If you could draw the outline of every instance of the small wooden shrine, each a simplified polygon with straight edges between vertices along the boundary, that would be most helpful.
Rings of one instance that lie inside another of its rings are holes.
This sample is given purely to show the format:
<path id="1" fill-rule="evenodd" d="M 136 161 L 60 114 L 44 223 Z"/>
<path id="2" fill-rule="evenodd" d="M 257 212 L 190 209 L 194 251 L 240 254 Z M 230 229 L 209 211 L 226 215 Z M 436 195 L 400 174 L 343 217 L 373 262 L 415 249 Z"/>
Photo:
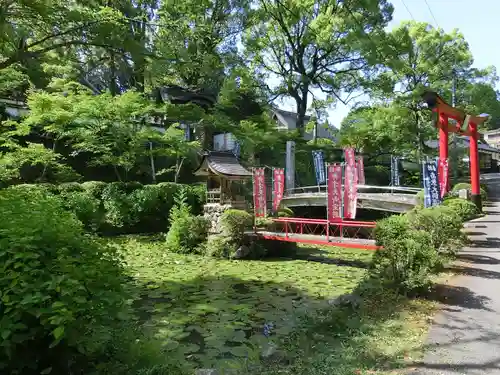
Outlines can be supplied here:
<path id="1" fill-rule="evenodd" d="M 195 176 L 205 177 L 207 180 L 207 205 L 216 204 L 224 206 L 229 206 L 240 209 L 247 209 L 247 204 L 244 192 L 244 183 L 251 179 L 253 173 L 241 165 L 235 155 L 229 151 L 207 151 L 204 155 L 199 167 L 194 172 Z"/>

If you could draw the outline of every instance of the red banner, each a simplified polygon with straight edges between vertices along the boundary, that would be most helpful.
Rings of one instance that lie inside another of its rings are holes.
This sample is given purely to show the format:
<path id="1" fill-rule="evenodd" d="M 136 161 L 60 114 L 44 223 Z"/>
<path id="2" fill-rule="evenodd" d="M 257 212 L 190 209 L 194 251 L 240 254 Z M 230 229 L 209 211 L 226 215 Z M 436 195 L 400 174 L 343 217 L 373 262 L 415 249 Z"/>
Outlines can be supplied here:
<path id="1" fill-rule="evenodd" d="M 363 158 L 364 157 L 360 156 L 357 163 L 356 170 L 357 168 L 358 184 L 363 185 L 365 185 L 365 181 L 364 164 Z"/>
<path id="2" fill-rule="evenodd" d="M 448 159 L 441 159 L 439 160 L 438 171 L 438 175 L 440 190 L 440 195 L 442 199 L 444 196 L 448 191 L 448 187 L 449 181 L 448 182 L 449 172 Z"/>
<path id="3" fill-rule="evenodd" d="M 273 169 L 273 212 L 277 212 L 279 208 L 280 203 L 283 197 L 284 189 L 284 169 L 282 168 L 277 168 Z"/>
<path id="4" fill-rule="evenodd" d="M 265 177 L 264 168 L 254 168 L 253 173 L 253 185 L 254 205 L 254 209 L 255 217 L 265 217 L 267 209 L 266 204 L 267 204 L 266 199 L 266 192 Z"/>
<path id="5" fill-rule="evenodd" d="M 328 220 L 333 220 L 341 217 L 342 195 L 342 169 L 341 165 L 337 164 L 331 164 L 327 166 L 327 214 Z"/>
<path id="6" fill-rule="evenodd" d="M 354 219 L 356 215 L 357 201 L 357 177 L 355 156 L 353 148 L 345 148 L 345 166 L 344 189 L 344 218 L 350 219 Z"/>

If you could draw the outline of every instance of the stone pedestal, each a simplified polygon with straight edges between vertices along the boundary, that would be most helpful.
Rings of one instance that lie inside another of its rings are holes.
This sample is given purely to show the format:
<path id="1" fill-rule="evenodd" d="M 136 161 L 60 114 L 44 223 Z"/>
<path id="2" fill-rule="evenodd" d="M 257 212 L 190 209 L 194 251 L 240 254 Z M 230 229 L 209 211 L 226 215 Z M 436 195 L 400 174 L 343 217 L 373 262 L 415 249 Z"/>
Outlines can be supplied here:
<path id="1" fill-rule="evenodd" d="M 224 212 L 229 209 L 233 209 L 232 205 L 228 204 L 224 205 L 217 203 L 210 203 L 204 205 L 204 217 L 208 219 L 210 223 L 210 227 L 209 232 L 211 234 L 217 234 L 221 233 L 220 222 L 221 217 Z"/>

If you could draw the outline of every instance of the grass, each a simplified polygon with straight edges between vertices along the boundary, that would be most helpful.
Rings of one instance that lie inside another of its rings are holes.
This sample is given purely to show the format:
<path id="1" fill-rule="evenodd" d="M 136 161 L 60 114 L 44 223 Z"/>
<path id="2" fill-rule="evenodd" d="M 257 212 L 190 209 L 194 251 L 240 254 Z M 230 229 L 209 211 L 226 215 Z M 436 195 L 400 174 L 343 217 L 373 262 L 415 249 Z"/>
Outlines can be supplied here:
<path id="1" fill-rule="evenodd" d="M 373 253 L 359 250 L 336 248 L 300 248 L 295 258 L 266 259 L 259 261 L 234 261 L 168 253 L 164 249 L 164 243 L 150 238 L 133 236 L 110 239 L 111 243 L 121 249 L 131 278 L 130 287 L 135 296 L 133 306 L 145 332 L 155 337 L 168 357 L 182 357 L 193 368 L 237 369 L 238 374 L 264 374 L 271 375 L 380 373 L 389 372 L 408 365 L 410 359 L 418 357 L 422 339 L 426 332 L 435 304 L 427 301 L 411 300 L 376 289 L 370 291 L 368 298 L 358 306 L 332 304 L 336 297 L 358 290 L 367 290 L 366 269 Z M 264 325 L 273 323 L 268 336 L 264 335 Z"/>

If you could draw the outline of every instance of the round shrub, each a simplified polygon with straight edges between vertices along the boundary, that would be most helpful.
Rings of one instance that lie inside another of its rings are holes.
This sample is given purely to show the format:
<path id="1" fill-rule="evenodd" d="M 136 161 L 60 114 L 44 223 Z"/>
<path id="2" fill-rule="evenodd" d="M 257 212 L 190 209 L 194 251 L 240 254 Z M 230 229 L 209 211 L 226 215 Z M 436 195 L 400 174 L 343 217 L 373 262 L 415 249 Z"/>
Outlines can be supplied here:
<path id="1" fill-rule="evenodd" d="M 0 334 L 2 338 L 2 346 L 0 350 L 0 368 L 2 373 L 17 374 L 39 374 L 51 367 L 53 373 L 63 374 L 76 373 L 88 373 L 92 362 L 91 358 L 103 354 L 111 343 L 109 329 L 119 317 L 125 300 L 122 288 L 122 270 L 115 254 L 111 248 L 104 247 L 92 238 L 84 234 L 82 226 L 75 216 L 64 208 L 59 198 L 42 191 L 29 191 L 21 189 L 7 189 L 0 192 L 0 253 L 1 270 L 0 275 Z"/>
<path id="2" fill-rule="evenodd" d="M 271 231 L 272 232 L 276 230 L 279 224 L 274 222 L 273 218 L 269 217 L 257 217 L 259 218 L 255 218 L 255 224 L 258 229 L 263 229 L 267 231 Z"/>
<path id="3" fill-rule="evenodd" d="M 184 215 L 186 216 L 179 216 L 172 222 L 166 237 L 166 246 L 169 251 L 180 253 L 202 253 L 203 250 L 200 246 L 207 240 L 209 227 L 209 223 L 207 219 L 201 216 Z"/>
<path id="4" fill-rule="evenodd" d="M 102 193 L 102 192 L 107 185 L 107 183 L 106 182 L 98 181 L 86 181 L 88 182 L 84 182 L 81 184 L 85 191 L 87 191 L 91 194 L 97 199 L 101 199 Z"/>
<path id="5" fill-rule="evenodd" d="M 405 236 L 410 229 L 410 223 L 409 219 L 407 215 L 394 215 L 385 219 L 378 221 L 374 233 L 377 246 L 384 246 L 394 240 Z"/>
<path id="6" fill-rule="evenodd" d="M 57 184 L 57 188 L 60 193 L 80 192 L 82 192 L 85 190 L 82 184 L 75 182 L 67 182 L 69 183 L 65 183 L 58 185 Z"/>
<path id="7" fill-rule="evenodd" d="M 61 199 L 64 203 L 64 207 L 73 212 L 82 223 L 87 230 L 96 231 L 99 229 L 103 221 L 104 213 L 102 209 L 100 200 L 96 198 L 88 191 L 67 191 L 60 194 Z"/>
<path id="8" fill-rule="evenodd" d="M 253 223 L 253 216 L 249 213 L 243 210 L 230 209 L 223 212 L 220 219 L 222 232 L 222 235 L 229 237 L 235 241 L 239 241 L 243 239 L 245 231 L 252 229 Z"/>
<path id="9" fill-rule="evenodd" d="M 375 237 L 377 245 L 384 247 L 376 252 L 371 262 L 370 274 L 399 290 L 407 292 L 427 286 L 431 280 L 431 276 L 437 272 L 442 265 L 442 260 L 435 248 L 431 234 L 423 230 L 417 230 L 411 215 L 395 215 L 379 221 L 375 229 Z"/>
<path id="10" fill-rule="evenodd" d="M 457 198 L 451 198 L 444 201 L 443 205 L 450 208 L 459 215 L 462 221 L 467 221 L 472 219 L 478 214 L 478 210 L 476 205 L 468 200 Z"/>
<path id="11" fill-rule="evenodd" d="M 444 206 L 437 206 L 414 211 L 408 214 L 408 218 L 412 229 L 424 231 L 429 234 L 433 248 L 442 253 L 453 253 L 461 247 L 465 243 L 465 238 L 462 232 L 462 217 L 450 207 Z"/>
<path id="12" fill-rule="evenodd" d="M 420 230 L 410 230 L 405 232 L 404 236 L 385 238 L 384 248 L 376 252 L 371 265 L 370 274 L 378 279 L 394 288 L 404 292 L 409 292 L 422 289 L 428 287 L 431 282 L 431 276 L 437 272 L 442 265 L 441 259 L 432 244 L 432 240 L 430 234 Z M 399 231 L 398 227 L 395 232 Z"/>

